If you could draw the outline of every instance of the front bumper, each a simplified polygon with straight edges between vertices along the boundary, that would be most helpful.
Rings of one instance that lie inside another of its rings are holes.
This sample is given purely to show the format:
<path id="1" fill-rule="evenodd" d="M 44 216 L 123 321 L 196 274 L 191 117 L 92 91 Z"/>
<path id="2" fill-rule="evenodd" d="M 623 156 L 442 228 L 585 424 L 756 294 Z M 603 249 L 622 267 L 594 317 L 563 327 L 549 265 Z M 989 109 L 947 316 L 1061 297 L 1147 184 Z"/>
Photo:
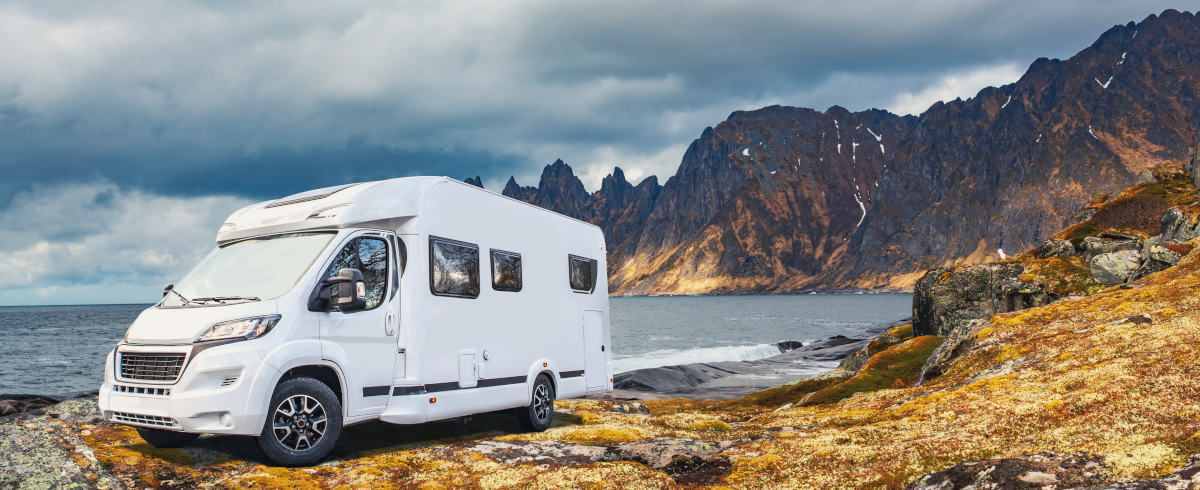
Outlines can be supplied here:
<path id="1" fill-rule="evenodd" d="M 119 424 L 198 433 L 215 433 L 245 435 L 258 435 L 262 430 L 269 394 L 268 388 L 281 373 L 264 361 L 252 341 L 243 341 L 197 350 L 191 345 L 121 345 L 107 357 L 104 382 L 100 389 L 99 405 L 106 421 Z M 123 352 L 188 353 L 188 359 L 177 381 L 158 383 L 119 379 L 116 375 L 116 355 Z"/>

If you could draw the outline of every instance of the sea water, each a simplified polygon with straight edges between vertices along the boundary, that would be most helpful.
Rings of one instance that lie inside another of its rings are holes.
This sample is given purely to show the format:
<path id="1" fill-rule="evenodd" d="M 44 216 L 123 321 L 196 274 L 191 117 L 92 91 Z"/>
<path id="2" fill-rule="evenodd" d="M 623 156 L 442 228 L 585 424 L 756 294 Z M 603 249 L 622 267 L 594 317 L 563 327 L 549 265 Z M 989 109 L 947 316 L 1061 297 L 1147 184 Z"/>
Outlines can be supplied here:
<path id="1" fill-rule="evenodd" d="M 778 341 L 811 341 L 837 335 L 861 337 L 875 325 L 904 318 L 911 312 L 911 294 L 793 294 L 767 295 L 664 297 L 615 297 L 611 299 L 612 344 L 614 371 L 619 372 L 640 368 L 700 362 L 759 359 L 779 354 Z M 94 305 L 90 306 L 46 306 L 0 307 L 0 393 L 58 394 L 97 390 L 102 380 L 104 358 L 123 336 L 126 328 L 147 305 Z"/>
<path id="2" fill-rule="evenodd" d="M 903 293 L 882 293 L 878 294 L 800 294 L 646 297 L 614 297 L 610 301 L 613 350 L 613 366 L 615 373 L 644 368 L 702 362 L 753 360 L 780 354 L 777 343 L 784 341 L 810 342 L 838 335 L 862 339 L 878 325 L 902 319 L 911 315 L 912 294 Z"/>

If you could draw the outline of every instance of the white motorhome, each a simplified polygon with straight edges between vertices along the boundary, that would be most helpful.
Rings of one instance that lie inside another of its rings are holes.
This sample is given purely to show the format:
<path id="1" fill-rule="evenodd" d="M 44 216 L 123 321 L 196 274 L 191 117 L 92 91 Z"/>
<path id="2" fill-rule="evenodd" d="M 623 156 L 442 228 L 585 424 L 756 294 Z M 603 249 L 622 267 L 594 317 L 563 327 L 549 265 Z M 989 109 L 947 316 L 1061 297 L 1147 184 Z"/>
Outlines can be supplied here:
<path id="1" fill-rule="evenodd" d="M 598 227 L 445 177 L 411 177 L 319 189 L 245 207 L 231 215 L 217 233 L 217 247 L 179 282 L 166 288 L 162 301 L 141 313 L 106 361 L 99 402 L 106 421 L 134 426 L 146 441 L 159 447 L 179 447 L 202 433 L 256 436 L 264 456 L 281 465 L 315 464 L 331 450 L 345 425 L 375 420 L 400 424 L 414 424 L 512 408 L 529 431 L 549 427 L 556 399 L 611 391 L 612 375 L 604 238 Z"/>

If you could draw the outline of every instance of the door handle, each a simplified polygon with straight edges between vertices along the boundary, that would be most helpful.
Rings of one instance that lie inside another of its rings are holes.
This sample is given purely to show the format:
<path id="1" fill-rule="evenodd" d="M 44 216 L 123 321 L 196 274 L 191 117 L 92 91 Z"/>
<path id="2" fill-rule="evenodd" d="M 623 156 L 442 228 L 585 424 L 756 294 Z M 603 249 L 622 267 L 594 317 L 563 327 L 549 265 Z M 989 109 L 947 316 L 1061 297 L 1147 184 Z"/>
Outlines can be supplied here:
<path id="1" fill-rule="evenodd" d="M 386 336 L 393 336 L 395 333 L 394 323 L 395 323 L 395 313 L 390 311 L 386 313 L 385 318 L 384 332 Z"/>

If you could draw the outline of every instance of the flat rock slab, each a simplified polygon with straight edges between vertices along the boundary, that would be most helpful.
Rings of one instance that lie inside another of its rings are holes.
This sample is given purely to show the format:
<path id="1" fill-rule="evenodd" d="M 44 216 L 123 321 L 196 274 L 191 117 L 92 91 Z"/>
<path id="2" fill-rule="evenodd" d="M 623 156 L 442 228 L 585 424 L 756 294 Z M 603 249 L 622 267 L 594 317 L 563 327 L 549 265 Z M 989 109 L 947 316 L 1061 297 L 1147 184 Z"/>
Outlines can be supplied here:
<path id="1" fill-rule="evenodd" d="M 795 342 L 780 342 L 781 349 L 789 349 L 777 355 L 757 360 L 698 363 L 642 369 L 619 373 L 614 376 L 614 387 L 619 396 L 610 394 L 599 398 L 622 398 L 626 399 L 649 398 L 663 395 L 712 399 L 731 399 L 836 368 L 838 361 L 865 347 L 875 335 L 904 322 L 877 327 L 866 339 L 860 339 L 837 336 L 802 346 Z M 639 396 L 638 393 L 655 394 L 650 396 Z"/>
<path id="2" fill-rule="evenodd" d="M 1024 488 L 1065 488 L 1103 484 L 1106 480 L 1102 461 L 1094 457 L 1081 453 L 1057 454 L 1049 452 L 1015 457 L 960 463 L 946 470 L 927 475 L 910 485 L 909 490 L 935 490 L 969 488 L 982 490 Z"/>
<path id="3" fill-rule="evenodd" d="M 448 447 L 443 450 L 448 457 L 459 451 L 470 452 L 486 456 L 506 465 L 534 464 L 555 465 L 587 464 L 603 462 L 628 461 L 636 462 L 665 472 L 681 484 L 698 485 L 715 483 L 732 470 L 732 462 L 726 457 L 716 455 L 737 444 L 749 440 L 719 441 L 703 441 L 679 438 L 657 438 L 648 440 L 605 446 L 591 446 L 559 441 L 526 441 L 522 440 L 504 441 L 490 440 L 459 444 Z"/>
<path id="4" fill-rule="evenodd" d="M 910 485 L 909 490 L 943 490 L 969 488 L 981 490 L 996 489 L 1048 488 L 1127 489 L 1187 489 L 1200 488 L 1200 454 L 1193 454 L 1185 465 L 1158 479 L 1109 483 L 1101 458 L 1077 452 L 1073 453 L 1042 453 L 1006 458 L 960 463 L 946 470 L 926 475 Z"/>
<path id="5" fill-rule="evenodd" d="M 80 399 L 96 399 L 97 392 L 80 392 L 59 395 L 13 394 L 0 394 L 0 422 L 17 418 L 23 414 L 40 415 L 48 407 L 67 400 Z"/>
<path id="6" fill-rule="evenodd" d="M 1119 483 L 1092 488 L 1118 489 L 1122 490 L 1145 489 L 1191 489 L 1200 488 L 1200 455 L 1193 454 L 1185 465 L 1160 479 Z"/>
<path id="7" fill-rule="evenodd" d="M 94 488 L 99 487 L 124 488 L 120 481 L 103 469 L 86 443 L 75 433 L 75 429 L 100 422 L 100 414 L 93 400 L 70 400 L 51 407 L 42 415 L 12 419 L 0 424 L 0 488 Z"/>
<path id="8" fill-rule="evenodd" d="M 487 456 L 502 463 L 514 465 L 525 464 L 542 464 L 555 465 L 586 464 L 602 462 L 629 461 L 637 462 L 652 468 L 661 469 L 667 467 L 677 457 L 708 458 L 744 440 L 728 441 L 703 441 L 679 438 L 657 438 L 648 440 L 604 446 L 593 446 L 553 440 L 537 441 L 515 440 L 506 441 L 488 440 L 457 444 L 444 448 L 448 454 L 458 451 L 467 451 Z"/>

